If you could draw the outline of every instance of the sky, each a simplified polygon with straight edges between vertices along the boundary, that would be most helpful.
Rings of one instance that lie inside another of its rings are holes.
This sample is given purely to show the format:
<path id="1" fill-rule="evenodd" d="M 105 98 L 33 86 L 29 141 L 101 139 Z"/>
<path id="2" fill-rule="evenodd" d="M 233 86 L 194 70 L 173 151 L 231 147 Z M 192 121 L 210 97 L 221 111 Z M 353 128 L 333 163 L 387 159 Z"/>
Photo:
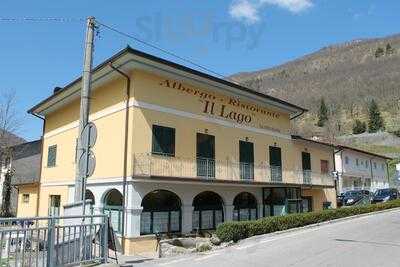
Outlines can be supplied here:
<path id="1" fill-rule="evenodd" d="M 400 33 L 400 0 L 223 0 L 183 1 L 173 0 L 165 1 L 143 0 L 127 1 L 120 0 L 108 1 L 76 0 L 62 1 L 38 0 L 32 1 L 0 0 L 0 93 L 16 92 L 16 112 L 21 125 L 16 133 L 29 141 L 40 138 L 42 131 L 42 121 L 26 113 L 28 109 L 52 94 L 54 87 L 58 86 L 62 87 L 81 75 L 82 70 L 85 27 L 84 19 L 89 16 L 94 16 L 98 21 L 195 62 L 224 76 L 230 75 L 238 72 L 260 70 L 281 64 L 318 50 L 323 47 L 356 39 L 380 37 Z M 100 63 L 128 45 L 134 48 L 195 68 L 195 66 L 108 30 L 100 26 L 95 40 L 94 65 Z M 63 21 L 28 21 L 23 18 L 63 18 Z"/>

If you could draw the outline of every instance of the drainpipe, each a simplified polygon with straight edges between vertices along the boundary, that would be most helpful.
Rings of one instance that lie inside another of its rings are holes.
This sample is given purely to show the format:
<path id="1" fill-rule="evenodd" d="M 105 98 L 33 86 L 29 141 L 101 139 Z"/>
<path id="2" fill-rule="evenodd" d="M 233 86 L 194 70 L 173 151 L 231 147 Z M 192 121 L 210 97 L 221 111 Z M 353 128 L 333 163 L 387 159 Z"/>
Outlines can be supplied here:
<path id="1" fill-rule="evenodd" d="M 336 163 L 335 159 L 336 159 L 335 157 L 337 153 L 341 153 L 344 150 L 341 148 L 337 151 L 335 151 L 335 147 L 334 146 L 332 157 L 333 155 L 333 165 L 334 171 L 335 171 L 337 176 L 335 180 L 335 188 L 337 196 L 338 194 L 338 183 L 340 182 L 339 179 L 339 173 L 337 169 L 336 168 Z M 342 162 L 342 170 L 343 168 L 343 160 Z M 341 157 L 342 159 L 342 154 Z"/>
<path id="2" fill-rule="evenodd" d="M 370 158 L 370 163 L 371 177 L 371 186 L 372 184 L 372 183 L 374 179 L 373 171 L 372 164 L 372 158 Z"/>
<path id="3" fill-rule="evenodd" d="M 42 120 L 43 121 L 42 130 L 41 142 L 40 165 L 38 177 L 38 188 L 36 204 L 36 208 L 35 215 L 38 216 L 39 216 L 39 207 L 40 201 L 41 183 L 42 166 L 43 160 L 43 154 L 44 148 L 43 150 L 44 142 L 44 138 L 46 121 L 45 118 L 34 113 L 29 113 L 32 115 Z"/>
<path id="4" fill-rule="evenodd" d="M 128 75 L 112 65 L 112 61 L 109 65 L 110 67 L 121 75 L 126 78 L 127 83 L 126 84 L 126 96 L 125 119 L 125 125 L 124 148 L 124 153 L 123 176 L 123 198 L 122 221 L 122 234 L 121 232 L 122 240 L 122 250 L 124 254 L 125 252 L 125 220 L 126 198 L 126 194 L 127 176 L 127 172 L 128 150 L 128 141 L 129 119 L 129 108 L 130 92 L 130 88 L 131 80 L 129 76 L 130 75 Z"/>
<path id="5" fill-rule="evenodd" d="M 388 184 L 390 188 L 390 178 L 389 174 L 390 176 L 389 171 L 389 165 L 387 159 L 385 163 L 386 163 L 386 169 Z"/>

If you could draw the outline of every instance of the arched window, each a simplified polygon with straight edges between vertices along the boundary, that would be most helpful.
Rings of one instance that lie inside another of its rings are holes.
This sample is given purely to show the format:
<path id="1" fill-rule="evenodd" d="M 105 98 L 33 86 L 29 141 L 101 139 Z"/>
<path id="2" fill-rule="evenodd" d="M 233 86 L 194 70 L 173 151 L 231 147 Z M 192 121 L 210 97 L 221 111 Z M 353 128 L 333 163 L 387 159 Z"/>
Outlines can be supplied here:
<path id="1" fill-rule="evenodd" d="M 258 215 L 257 210 L 257 201 L 255 197 L 251 194 L 247 192 L 242 192 L 236 196 L 233 202 L 234 207 L 233 216 L 233 220 L 240 221 L 253 220 L 257 219 Z"/>
<path id="2" fill-rule="evenodd" d="M 217 194 L 210 191 L 206 191 L 199 194 L 194 198 L 193 203 L 194 210 L 193 213 L 193 230 L 207 230 L 216 229 L 216 227 L 224 221 L 223 202 L 221 197 Z"/>
<path id="3" fill-rule="evenodd" d="M 111 225 L 114 231 L 121 233 L 122 228 L 122 224 L 123 202 L 123 197 L 121 193 L 117 190 L 115 189 L 111 189 L 106 195 L 104 199 L 104 207 L 103 212 L 110 217 Z"/>
<path id="4" fill-rule="evenodd" d="M 90 190 L 86 190 L 85 193 L 85 199 L 87 200 L 91 200 L 91 205 L 94 205 L 95 203 L 95 199 L 94 195 Z"/>
<path id="5" fill-rule="evenodd" d="M 141 234 L 166 233 L 181 232 L 181 201 L 179 197 L 174 193 L 166 190 L 156 190 L 147 194 L 143 199 L 141 204 L 143 208 L 141 216 Z"/>

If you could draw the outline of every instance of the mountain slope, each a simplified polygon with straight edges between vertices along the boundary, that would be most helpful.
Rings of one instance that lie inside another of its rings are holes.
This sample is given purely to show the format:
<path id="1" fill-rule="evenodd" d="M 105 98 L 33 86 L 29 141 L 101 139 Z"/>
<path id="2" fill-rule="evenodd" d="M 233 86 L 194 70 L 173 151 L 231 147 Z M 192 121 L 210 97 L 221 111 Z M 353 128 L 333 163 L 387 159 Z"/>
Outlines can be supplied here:
<path id="1" fill-rule="evenodd" d="M 388 130 L 396 130 L 400 128 L 400 119 L 398 115 L 400 110 L 400 35 L 388 36 L 390 37 L 354 41 L 324 48 L 316 52 L 285 64 L 269 69 L 252 72 L 241 73 L 231 76 L 231 79 L 255 90 L 275 96 L 310 109 L 310 113 L 301 119 L 299 130 L 308 135 L 322 132 L 315 126 L 317 109 L 323 96 L 330 110 L 331 123 L 333 121 L 336 135 L 350 133 L 354 119 L 358 118 L 367 121 L 367 104 L 372 98 L 377 101 L 381 109 Z"/>

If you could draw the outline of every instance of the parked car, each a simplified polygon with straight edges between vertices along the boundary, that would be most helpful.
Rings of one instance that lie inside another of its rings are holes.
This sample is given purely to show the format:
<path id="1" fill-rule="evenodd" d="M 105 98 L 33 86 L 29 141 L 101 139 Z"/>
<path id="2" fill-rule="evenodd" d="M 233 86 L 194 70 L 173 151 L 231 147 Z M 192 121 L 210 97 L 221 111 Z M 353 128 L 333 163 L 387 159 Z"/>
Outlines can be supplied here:
<path id="1" fill-rule="evenodd" d="M 378 189 L 375 193 L 373 197 L 372 202 L 373 203 L 385 202 L 390 200 L 394 200 L 398 198 L 399 198 L 399 193 L 397 189 L 393 188 L 389 188 L 385 189 Z"/>
<path id="2" fill-rule="evenodd" d="M 343 205 L 346 206 L 351 206 L 357 204 L 366 204 L 370 203 L 371 199 L 371 195 L 370 191 L 366 190 L 353 190 L 345 192 L 343 200 Z"/>

